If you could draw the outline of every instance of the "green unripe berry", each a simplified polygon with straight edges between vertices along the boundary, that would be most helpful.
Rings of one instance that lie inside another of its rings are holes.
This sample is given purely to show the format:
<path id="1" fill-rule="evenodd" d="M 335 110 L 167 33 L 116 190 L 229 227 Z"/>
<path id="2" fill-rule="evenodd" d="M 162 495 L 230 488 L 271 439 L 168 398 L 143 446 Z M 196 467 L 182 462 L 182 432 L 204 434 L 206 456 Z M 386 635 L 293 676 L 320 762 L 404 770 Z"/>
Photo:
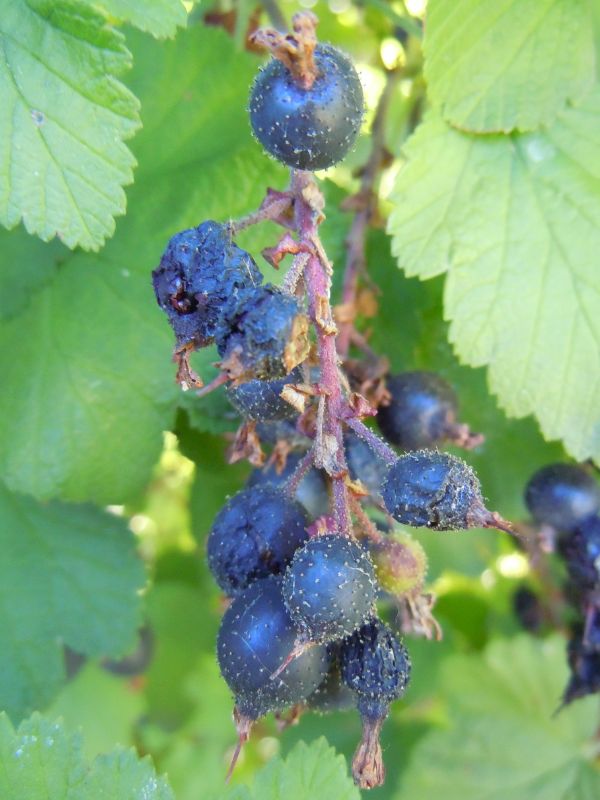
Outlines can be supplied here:
<path id="1" fill-rule="evenodd" d="M 377 579 L 382 589 L 392 595 L 398 597 L 414 597 L 422 592 L 428 566 L 426 554 L 421 544 L 405 532 L 396 531 L 384 537 L 380 543 L 371 546 L 371 555 L 376 571 Z"/>

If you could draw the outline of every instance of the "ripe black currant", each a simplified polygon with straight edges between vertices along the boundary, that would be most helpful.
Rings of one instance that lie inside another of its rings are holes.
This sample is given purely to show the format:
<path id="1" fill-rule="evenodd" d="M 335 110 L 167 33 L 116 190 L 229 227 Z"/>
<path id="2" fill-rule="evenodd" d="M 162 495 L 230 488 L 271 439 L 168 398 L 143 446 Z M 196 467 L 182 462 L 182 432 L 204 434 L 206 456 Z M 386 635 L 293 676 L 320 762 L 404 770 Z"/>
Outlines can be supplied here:
<path id="1" fill-rule="evenodd" d="M 327 513 L 329 506 L 329 497 L 326 477 L 322 471 L 312 466 L 307 472 L 298 486 L 295 497 L 313 519 Z M 287 457 L 285 466 L 281 472 L 277 472 L 275 465 L 271 464 L 264 468 L 253 470 L 247 482 L 247 487 L 256 487 L 270 485 L 277 487 L 282 487 L 292 474 L 303 456 L 298 453 L 290 453 Z"/>
<path id="2" fill-rule="evenodd" d="M 597 587 L 600 588 L 600 519 L 599 515 L 587 516 L 571 533 L 559 539 L 558 548 L 565 561 L 568 572 L 578 591 L 590 591 Z"/>
<path id="3" fill-rule="evenodd" d="M 374 568 L 368 554 L 358 543 L 347 537 L 334 534 L 324 534 L 311 539 L 301 548 L 297 550 L 284 575 L 283 584 L 283 594 L 290 613 L 306 642 L 320 642 L 329 641 L 349 635 L 371 614 L 376 597 L 376 588 Z"/>
<path id="4" fill-rule="evenodd" d="M 382 496 L 387 510 L 398 522 L 417 527 L 426 527 L 436 530 L 452 530 L 476 527 L 494 527 L 511 532 L 509 527 L 498 515 L 487 510 L 482 499 L 479 481 L 472 469 L 462 460 L 446 453 L 435 451 L 422 450 L 404 454 L 389 469 L 382 491 Z"/>
<path id="5" fill-rule="evenodd" d="M 339 656 L 342 679 L 356 694 L 357 704 L 363 723 L 363 736 L 353 759 L 353 773 L 355 780 L 361 788 L 371 788 L 383 784 L 385 773 L 379 737 L 382 726 L 389 712 L 389 705 L 404 694 L 410 678 L 411 664 L 406 650 L 393 634 L 389 627 L 375 617 L 367 622 L 342 643 Z"/>
<path id="6" fill-rule="evenodd" d="M 222 360 L 222 368 L 226 370 L 230 377 L 245 380 L 256 378 L 267 380 L 284 377 L 307 357 L 309 348 L 308 331 L 308 318 L 301 311 L 297 301 L 294 297 L 271 285 L 264 285 L 232 295 L 222 307 L 215 333 L 216 344 Z"/>
<path id="7" fill-rule="evenodd" d="M 208 565 L 215 579 L 224 592 L 230 596 L 236 595 L 257 579 L 282 573 L 296 551 L 306 540 L 308 536 L 306 529 L 308 522 L 304 509 L 295 501 L 274 486 L 264 486 L 242 490 L 232 497 L 218 514 L 213 524 L 207 543 Z"/>
<path id="8" fill-rule="evenodd" d="M 467 426 L 457 423 L 458 402 L 454 390 L 444 379 L 435 373 L 424 371 L 416 371 L 403 373 L 387 378 L 386 385 L 391 397 L 389 405 L 380 407 L 376 418 L 381 431 L 387 440 L 405 450 L 416 450 L 431 447 L 444 441 L 452 441 L 462 446 L 471 447 L 481 442 L 482 437 L 471 434 Z"/>
<path id="9" fill-rule="evenodd" d="M 334 46 L 319 43 L 313 53 L 316 76 L 310 86 L 304 86 L 286 65 L 274 58 L 260 71 L 252 87 L 249 105 L 250 120 L 254 135 L 267 151 L 281 162 L 296 169 L 313 171 L 328 168 L 343 159 L 356 140 L 363 119 L 364 101 L 360 79 L 351 61 Z"/>
<path id="10" fill-rule="evenodd" d="M 372 494 L 378 494 L 387 472 L 387 465 L 374 454 L 370 446 L 352 431 L 346 431 L 344 435 L 344 444 L 349 472 L 353 480 L 360 480 Z"/>
<path id="11" fill-rule="evenodd" d="M 528 483 L 525 492 L 525 501 L 528 509 L 537 523 L 548 525 L 561 532 L 570 532 L 587 517 L 597 513 L 600 509 L 600 484 L 580 466 L 570 464 L 556 463 L 544 467 L 534 474 Z"/>
<path id="12" fill-rule="evenodd" d="M 166 314 L 175 333 L 178 345 L 191 344 L 195 347 L 202 347 L 212 343 L 221 308 L 226 299 L 237 295 L 240 290 L 261 284 L 262 276 L 251 256 L 232 241 L 230 229 L 226 226 L 213 221 L 206 221 L 197 227 L 177 233 L 171 238 L 163 254 L 160 264 L 152 273 L 154 290 L 158 304 Z"/>
<path id="13" fill-rule="evenodd" d="M 299 414 L 292 405 L 282 398 L 281 393 L 287 384 L 302 383 L 303 377 L 300 369 L 296 368 L 289 375 L 271 380 L 250 380 L 240 384 L 228 387 L 227 392 L 228 399 L 240 414 L 245 418 L 256 421 L 266 421 L 291 420 Z"/>
<path id="14" fill-rule="evenodd" d="M 270 711 L 279 710 L 305 700 L 324 680 L 329 667 L 329 658 L 326 646 L 316 646 L 296 658 L 281 677 L 272 679 L 271 675 L 293 646 L 298 633 L 283 600 L 280 579 L 270 577 L 255 582 L 234 599 L 222 618 L 217 644 L 217 655 L 221 673 L 235 697 L 235 716 L 239 739 L 238 749 L 232 763 L 232 769 L 240 747 L 248 737 L 252 723 Z"/>

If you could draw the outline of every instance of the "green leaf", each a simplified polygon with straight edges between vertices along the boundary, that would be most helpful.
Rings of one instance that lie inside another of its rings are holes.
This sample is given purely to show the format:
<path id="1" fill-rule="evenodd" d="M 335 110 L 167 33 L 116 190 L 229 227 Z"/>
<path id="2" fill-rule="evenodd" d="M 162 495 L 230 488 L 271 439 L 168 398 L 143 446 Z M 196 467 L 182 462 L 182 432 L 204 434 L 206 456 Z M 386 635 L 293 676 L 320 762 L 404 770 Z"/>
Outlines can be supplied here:
<path id="1" fill-rule="evenodd" d="M 173 794 L 164 778 L 158 778 L 149 759 L 139 759 L 134 751 L 117 749 L 107 755 L 98 756 L 91 764 L 86 762 L 82 754 L 82 739 L 80 735 L 67 733 L 60 722 L 53 723 L 36 713 L 15 730 L 6 716 L 0 714 L 0 796 L 5 800 L 96 800 L 103 797 L 112 800 L 174 800 Z"/>
<path id="2" fill-rule="evenodd" d="M 128 22 L 140 29 L 160 38 L 174 36 L 177 28 L 186 25 L 187 13 L 181 0 L 146 0 L 142 3 L 137 0 L 93 0 L 93 5 L 101 8 L 119 21 Z"/>
<path id="3" fill-rule="evenodd" d="M 141 604 L 139 594 L 144 582 L 144 570 L 135 553 L 134 542 L 124 521 L 90 506 L 71 506 L 58 503 L 38 505 L 29 498 L 11 494 L 0 486 L 0 662 L 0 706 L 16 719 L 48 703 L 59 688 L 64 677 L 62 644 L 66 643 L 76 651 L 92 656 L 107 655 L 120 656 L 132 646 L 140 620 Z"/>
<path id="4" fill-rule="evenodd" d="M 393 195 L 394 208 L 389 220 L 393 251 L 405 273 L 427 279 L 448 271 L 443 312 L 450 321 L 449 337 L 460 360 L 472 366 L 488 365 L 489 385 L 510 417 L 535 414 L 547 439 L 561 438 L 569 452 L 578 459 L 600 456 L 600 278 L 595 255 L 600 245 L 600 149 L 596 133 L 600 120 L 600 92 L 594 92 L 578 107 L 562 113 L 552 127 L 535 134 L 477 137 L 458 133 L 433 114 L 419 129 L 407 147 L 408 163 L 399 175 Z"/>
<path id="5" fill-rule="evenodd" d="M 567 101 L 579 99 L 590 86 L 595 75 L 595 55 L 589 2 L 581 0 L 430 0 L 427 9 L 426 35 L 424 39 L 425 73 L 430 99 L 441 108 L 445 120 L 462 129 L 486 132 L 536 129 L 541 124 L 551 122 Z"/>
<path id="6" fill-rule="evenodd" d="M 259 205 L 267 184 L 277 185 L 284 171 L 263 156 L 251 138 L 245 107 L 256 60 L 245 53 L 236 53 L 230 39 L 220 30 L 200 28 L 181 32 L 176 42 L 159 43 L 133 31 L 131 36 L 136 62 L 131 84 L 143 101 L 145 128 L 135 142 L 139 163 L 138 179 L 129 197 L 129 213 L 100 255 L 72 253 L 48 286 L 34 296 L 24 313 L 0 325 L 0 368 L 4 385 L 0 398 L 0 471 L 10 488 L 45 498 L 58 495 L 65 499 L 118 504 L 140 491 L 148 480 L 162 444 L 161 430 L 171 427 L 180 393 L 174 382 L 173 334 L 153 295 L 150 276 L 172 234 L 208 218 L 224 220 L 245 214 Z M 50 269 L 52 253 L 48 250 L 45 269 Z"/>
<path id="7" fill-rule="evenodd" d="M 513 800 L 530 800 L 535 797 L 551 800 L 591 800 L 600 794 L 600 771 L 593 763 L 593 742 L 597 721 L 597 699 L 592 697 L 579 701 L 552 717 L 567 678 L 564 640 L 558 637 L 542 641 L 524 637 L 492 643 L 481 657 L 451 657 L 443 667 L 442 691 L 449 705 L 449 726 L 427 734 L 415 748 L 396 800 L 422 800 L 440 795 L 449 800 L 498 800 L 509 797 Z"/>
<path id="8" fill-rule="evenodd" d="M 272 761 L 257 774 L 254 784 L 244 796 L 258 800 L 314 800 L 314 798 L 334 798 L 338 800 L 359 800 L 360 794 L 348 774 L 345 759 L 334 751 L 323 737 L 308 744 L 299 741 L 284 761 L 279 758 Z M 225 798 L 238 797 L 239 786 L 231 792 L 222 796 Z"/>
<path id="9" fill-rule="evenodd" d="M 48 240 L 56 235 L 68 246 L 97 250 L 114 231 L 114 216 L 125 212 L 125 196 L 122 186 L 131 182 L 135 160 L 123 141 L 134 133 L 139 124 L 138 103 L 135 97 L 118 79 L 132 64 L 121 34 L 106 25 L 104 19 L 79 0 L 15 0 L 4 4 L 0 20 L 0 182 L 0 222 L 10 229 L 22 221 L 28 231 Z"/>

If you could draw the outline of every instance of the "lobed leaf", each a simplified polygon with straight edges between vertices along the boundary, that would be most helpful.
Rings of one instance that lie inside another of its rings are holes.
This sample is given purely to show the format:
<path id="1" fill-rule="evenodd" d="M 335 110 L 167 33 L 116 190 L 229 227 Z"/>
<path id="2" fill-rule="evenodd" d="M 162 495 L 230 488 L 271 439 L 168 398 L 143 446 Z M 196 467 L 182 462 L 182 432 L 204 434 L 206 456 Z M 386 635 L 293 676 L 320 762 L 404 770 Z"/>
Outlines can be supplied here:
<path id="1" fill-rule="evenodd" d="M 86 656 L 121 655 L 134 643 L 141 612 L 140 590 L 144 583 L 144 570 L 136 555 L 133 539 L 124 521 L 90 506 L 76 506 L 57 503 L 38 505 L 30 498 L 12 494 L 0 485 L 0 664 L 0 706 L 15 720 L 49 703 L 64 679 L 63 642 Z"/>
<path id="2" fill-rule="evenodd" d="M 397 178 L 388 229 L 393 238 L 392 250 L 407 274 L 425 279 L 447 272 L 444 303 L 445 315 L 450 321 L 449 337 L 460 359 L 471 366 L 488 366 L 489 385 L 510 417 L 535 414 L 547 439 L 562 439 L 568 451 L 579 460 L 600 456 L 600 280 L 595 254 L 600 246 L 600 148 L 596 133 L 600 120 L 600 91 L 594 91 L 580 105 L 561 113 L 553 125 L 536 133 L 476 137 L 454 131 L 435 113 L 419 128 L 407 147 L 408 162 Z"/>
<path id="3" fill-rule="evenodd" d="M 146 0 L 142 3 L 137 0 L 99 0 L 93 4 L 102 8 L 110 15 L 123 22 L 128 22 L 141 30 L 149 33 L 159 38 L 174 36 L 178 27 L 185 26 L 187 18 L 187 12 L 181 0 Z"/>
<path id="4" fill-rule="evenodd" d="M 37 713 L 26 720 L 15 730 L 6 716 L 0 713 L 0 796 L 5 800 L 97 800 L 104 797 L 113 800 L 174 800 L 174 796 L 165 779 L 157 776 L 149 759 L 140 759 L 133 750 L 116 749 L 109 754 L 97 756 L 90 764 L 84 758 L 82 751 L 82 737 L 78 734 L 68 733 L 60 722 L 51 722 Z"/>
<path id="5" fill-rule="evenodd" d="M 47 241 L 57 235 L 68 247 L 97 250 L 114 231 L 114 217 L 125 212 L 125 195 L 122 187 L 132 181 L 135 159 L 123 142 L 139 127 L 138 100 L 118 79 L 131 65 L 131 57 L 121 34 L 106 24 L 104 18 L 80 0 L 15 0 L 3 3 L 0 25 L 0 222 L 11 229 L 22 220 L 27 230 Z"/>
<path id="6" fill-rule="evenodd" d="M 551 122 L 568 101 L 580 99 L 595 78 L 595 54 L 589 2 L 584 0 L 431 0 L 427 7 L 427 22 L 424 40 L 425 70 L 429 96 L 447 121 L 461 129 L 483 132 L 502 132 L 532 130 Z"/>

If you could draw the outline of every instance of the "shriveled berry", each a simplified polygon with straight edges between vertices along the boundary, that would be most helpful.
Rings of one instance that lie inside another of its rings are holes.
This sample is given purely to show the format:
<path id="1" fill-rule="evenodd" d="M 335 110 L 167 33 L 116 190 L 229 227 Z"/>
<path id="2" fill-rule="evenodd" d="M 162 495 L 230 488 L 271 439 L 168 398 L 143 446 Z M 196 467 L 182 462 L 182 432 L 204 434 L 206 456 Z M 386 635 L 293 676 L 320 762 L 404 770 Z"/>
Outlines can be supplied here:
<path id="1" fill-rule="evenodd" d="M 297 630 L 282 598 L 280 580 L 272 577 L 255 582 L 233 600 L 223 617 L 218 635 L 217 654 L 221 673 L 235 697 L 236 707 L 241 714 L 251 719 L 257 719 L 269 711 L 283 708 L 306 699 L 323 681 L 329 668 L 329 659 L 326 646 L 316 646 L 296 658 L 281 677 L 272 679 L 271 674 L 293 646 L 297 635 Z"/>
<path id="2" fill-rule="evenodd" d="M 232 295 L 222 308 L 215 334 L 218 351 L 222 359 L 222 366 L 231 378 L 269 380 L 285 376 L 306 358 L 309 350 L 308 319 L 301 310 L 296 299 L 292 296 L 271 285 L 264 285 Z"/>
<path id="3" fill-rule="evenodd" d="M 284 575 L 283 594 L 291 615 L 306 641 L 318 642 L 329 641 L 349 635 L 371 614 L 376 597 L 376 585 L 373 565 L 366 551 L 356 542 L 347 537 L 334 534 L 325 534 L 311 539 L 301 548 L 297 550 Z"/>
<path id="4" fill-rule="evenodd" d="M 389 705 L 404 694 L 410 679 L 411 664 L 406 649 L 396 638 L 388 626 L 376 618 L 372 618 L 343 642 L 340 649 L 340 664 L 342 679 L 356 694 L 356 703 L 362 719 L 363 729 L 362 738 L 353 758 L 352 769 L 355 782 L 362 788 L 371 789 L 384 783 L 385 771 L 379 738 L 382 726 L 389 712 Z"/>
<path id="5" fill-rule="evenodd" d="M 363 92 L 357 72 L 349 58 L 336 48 L 326 44 L 318 44 L 314 51 L 316 78 L 309 88 L 304 88 L 281 61 L 274 58 L 259 72 L 251 89 L 249 108 L 251 127 L 256 138 L 270 154 L 283 163 L 296 169 L 313 171 L 328 168 L 342 159 L 354 144 L 362 122 L 364 107 Z"/>
<path id="6" fill-rule="evenodd" d="M 298 416 L 298 412 L 292 405 L 282 398 L 281 393 L 287 384 L 302 383 L 303 377 L 300 369 L 295 369 L 285 376 L 271 380 L 250 380 L 237 385 L 230 386 L 227 390 L 228 399 L 240 414 L 248 419 L 258 421 L 267 421 L 290 420 Z"/>
<path id="7" fill-rule="evenodd" d="M 306 530 L 308 522 L 304 509 L 280 490 L 271 486 L 244 489 L 232 497 L 217 515 L 208 538 L 207 549 L 209 567 L 216 581 L 229 597 L 238 594 L 257 579 L 282 573 L 292 558 L 295 552 L 308 538 Z"/>
<path id="8" fill-rule="evenodd" d="M 384 462 L 375 455 L 371 447 L 363 440 L 353 432 L 347 431 L 344 435 L 344 443 L 349 472 L 353 480 L 359 480 L 373 495 L 380 492 L 382 483 L 386 476 L 388 467 Z"/>
<path id="9" fill-rule="evenodd" d="M 548 525 L 561 532 L 570 532 L 586 518 L 600 511 L 600 484 L 581 467 L 571 464 L 557 463 L 543 467 L 535 473 L 528 483 L 525 492 L 525 502 L 536 523 Z"/>
<path id="10" fill-rule="evenodd" d="M 322 470 L 312 467 L 307 472 L 298 486 L 295 496 L 298 501 L 306 510 L 312 519 L 327 513 L 329 506 L 329 498 L 326 475 Z M 285 467 L 279 473 L 275 465 L 271 464 L 264 468 L 253 470 L 247 482 L 248 487 L 256 487 L 269 485 L 281 488 L 293 473 L 303 455 L 299 453 L 291 453 L 287 457 Z"/>
<path id="11" fill-rule="evenodd" d="M 202 347 L 211 343 L 214 338 L 218 317 L 225 300 L 236 296 L 240 290 L 261 284 L 262 276 L 251 256 L 232 241 L 230 229 L 226 226 L 213 221 L 206 221 L 197 227 L 179 232 L 171 238 L 162 256 L 160 264 L 152 273 L 154 290 L 158 304 L 167 315 L 179 345 L 191 344 L 195 347 Z"/>
<path id="12" fill-rule="evenodd" d="M 398 522 L 417 527 L 426 527 L 436 530 L 451 530 L 475 527 L 494 527 L 510 531 L 508 525 L 496 514 L 488 511 L 483 504 L 479 481 L 474 472 L 464 461 L 449 454 L 436 451 L 423 450 L 407 453 L 399 458 L 389 469 L 386 480 L 382 488 L 382 496 L 387 510 Z"/>
<path id="13" fill-rule="evenodd" d="M 429 448 L 447 440 L 452 441 L 462 446 L 471 447 L 481 442 L 482 437 L 470 433 L 468 426 L 459 424 L 457 418 L 458 401 L 454 390 L 443 378 L 434 372 L 422 371 L 412 371 L 388 377 L 386 385 L 390 395 L 389 405 L 380 407 L 376 418 L 381 431 L 388 441 L 405 450 L 414 450 Z"/>

